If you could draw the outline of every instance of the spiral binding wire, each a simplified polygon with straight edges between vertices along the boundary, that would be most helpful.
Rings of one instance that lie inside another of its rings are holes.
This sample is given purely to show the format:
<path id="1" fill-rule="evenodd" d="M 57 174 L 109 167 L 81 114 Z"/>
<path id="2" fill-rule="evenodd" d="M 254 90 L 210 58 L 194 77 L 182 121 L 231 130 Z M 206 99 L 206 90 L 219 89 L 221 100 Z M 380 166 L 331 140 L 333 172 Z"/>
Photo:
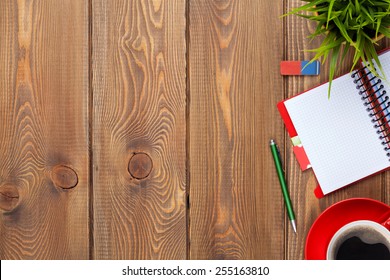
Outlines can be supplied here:
<path id="1" fill-rule="evenodd" d="M 364 101 L 364 106 L 366 106 L 369 113 L 368 115 L 373 123 L 375 128 L 380 140 L 382 140 L 381 144 L 385 146 L 383 150 L 388 151 L 386 156 L 390 157 L 390 121 L 387 119 L 390 115 L 390 105 L 389 98 L 383 84 L 381 80 L 373 75 L 366 65 L 363 67 L 354 71 L 351 76 L 353 78 L 362 100 Z"/>

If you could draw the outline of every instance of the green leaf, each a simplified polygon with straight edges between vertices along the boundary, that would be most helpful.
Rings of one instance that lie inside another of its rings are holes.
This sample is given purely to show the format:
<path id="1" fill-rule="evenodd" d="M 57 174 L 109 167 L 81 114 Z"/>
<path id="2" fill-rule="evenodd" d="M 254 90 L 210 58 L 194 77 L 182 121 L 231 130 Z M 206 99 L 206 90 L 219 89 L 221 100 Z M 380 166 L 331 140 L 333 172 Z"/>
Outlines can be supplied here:
<path id="1" fill-rule="evenodd" d="M 370 22 L 374 22 L 374 20 L 370 14 L 367 10 L 367 9 L 362 6 L 361 9 L 361 10 L 363 14 L 364 15 L 365 15 L 367 19 L 369 19 Z"/>
<path id="2" fill-rule="evenodd" d="M 381 73 L 384 73 L 382 66 L 380 62 L 376 51 L 372 43 L 366 43 L 366 47 L 365 51 L 368 63 L 371 65 L 368 67 L 370 71 L 372 71 L 374 75 L 379 77 L 380 76 L 378 72 L 373 65 L 373 61 L 375 61 Z M 384 77 L 380 77 L 383 79 L 384 79 Z"/>
<path id="3" fill-rule="evenodd" d="M 316 1 L 312 1 L 307 4 L 304 5 L 294 9 L 287 13 L 281 16 L 283 17 L 289 15 L 296 14 L 303 11 L 307 11 L 309 8 L 314 7 L 319 4 L 321 4 L 322 0 L 314 0 Z"/>
<path id="4" fill-rule="evenodd" d="M 332 55 L 330 61 L 329 79 L 328 96 L 329 99 L 330 97 L 331 87 L 333 79 L 335 72 L 336 67 L 339 55 L 340 48 L 340 44 L 339 46 L 334 49 L 333 48 Z"/>
<path id="5" fill-rule="evenodd" d="M 339 20 L 340 19 L 335 18 L 334 21 L 337 26 L 339 29 L 344 38 L 349 42 L 352 43 L 353 41 L 349 36 L 345 27 Z"/>
<path id="6" fill-rule="evenodd" d="M 360 7 L 359 0 L 355 0 L 355 6 L 357 15 L 358 14 L 360 14 Z"/>
<path id="7" fill-rule="evenodd" d="M 329 21 L 331 20 L 332 10 L 333 6 L 335 2 L 335 0 L 331 0 L 329 4 L 328 10 L 328 14 L 326 28 L 328 28 Z"/>

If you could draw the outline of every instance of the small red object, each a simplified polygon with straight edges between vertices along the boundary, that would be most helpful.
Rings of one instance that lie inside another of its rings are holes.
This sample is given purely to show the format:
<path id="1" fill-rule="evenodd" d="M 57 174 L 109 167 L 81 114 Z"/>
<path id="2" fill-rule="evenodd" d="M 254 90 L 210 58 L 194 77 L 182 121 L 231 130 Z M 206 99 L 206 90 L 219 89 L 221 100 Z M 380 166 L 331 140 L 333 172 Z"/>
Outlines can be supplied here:
<path id="1" fill-rule="evenodd" d="M 293 146 L 293 151 L 298 162 L 302 171 L 304 171 L 312 167 L 309 161 L 305 151 L 302 145 L 299 146 Z"/>
<path id="2" fill-rule="evenodd" d="M 283 61 L 280 63 L 280 67 L 281 75 L 301 75 L 301 62 L 299 61 Z"/>
<path id="3" fill-rule="evenodd" d="M 316 60 L 312 62 L 308 61 L 281 61 L 280 66 L 281 75 L 319 75 L 320 73 L 320 61 Z"/>

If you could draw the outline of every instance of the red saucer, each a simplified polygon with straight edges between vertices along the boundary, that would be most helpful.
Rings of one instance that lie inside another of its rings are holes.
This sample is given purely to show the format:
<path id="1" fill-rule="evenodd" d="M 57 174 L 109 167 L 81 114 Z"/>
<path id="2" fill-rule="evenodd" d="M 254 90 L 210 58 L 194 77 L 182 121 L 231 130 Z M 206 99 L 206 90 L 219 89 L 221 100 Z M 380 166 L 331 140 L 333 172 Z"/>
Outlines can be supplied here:
<path id="1" fill-rule="evenodd" d="M 334 204 L 326 209 L 316 220 L 313 224 L 307 236 L 305 250 L 305 259 L 312 260 L 322 260 L 326 259 L 327 246 L 335 233 L 343 226 L 351 222 L 358 220 L 369 220 L 382 223 L 388 218 L 383 215 L 390 216 L 390 206 L 376 200 L 365 198 L 352 198 Z M 379 221 L 380 218 L 384 221 Z"/>

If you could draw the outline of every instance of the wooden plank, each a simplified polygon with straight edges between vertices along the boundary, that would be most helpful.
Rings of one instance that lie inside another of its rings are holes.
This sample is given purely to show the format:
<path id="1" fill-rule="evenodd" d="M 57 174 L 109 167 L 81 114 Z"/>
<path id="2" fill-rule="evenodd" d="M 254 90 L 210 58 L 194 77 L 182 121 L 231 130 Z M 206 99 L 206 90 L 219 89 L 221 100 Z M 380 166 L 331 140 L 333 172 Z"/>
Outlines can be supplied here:
<path id="1" fill-rule="evenodd" d="M 186 86 L 185 1 L 116 1 L 94 0 L 92 4 L 93 14 L 93 87 L 94 97 L 93 132 L 94 232 L 94 257 L 99 259 L 186 259 L 186 218 L 185 197 L 186 175 Z"/>
<path id="2" fill-rule="evenodd" d="M 293 153 L 290 141 L 286 141 L 286 146 L 288 157 L 288 179 L 297 216 L 298 237 L 289 228 L 287 241 L 288 251 L 287 259 L 300 259 L 304 258 L 304 251 L 307 233 L 315 220 L 321 212 L 334 203 L 348 198 L 357 197 L 367 197 L 379 200 L 383 200 L 383 182 L 382 175 L 372 177 L 329 195 L 324 198 L 319 200 L 314 196 L 313 191 L 317 184 L 314 175 L 312 171 L 301 172 Z M 306 20 L 296 16 L 290 16 L 285 19 L 287 29 L 286 60 L 310 60 L 313 54 L 303 51 L 318 47 L 321 41 L 316 39 L 311 43 L 307 36 L 314 31 L 316 26 Z M 317 85 L 328 81 L 328 73 L 329 69 L 326 64 L 321 66 L 321 75 L 317 77 L 288 77 L 286 81 L 287 97 L 293 96 L 300 92 L 307 90 Z M 339 74 L 348 73 L 352 64 L 352 57 L 349 53 L 345 62 L 339 66 Z M 287 9 L 289 10 L 302 4 L 299 0 L 287 1 Z"/>
<path id="3" fill-rule="evenodd" d="M 88 20 L 88 1 L 0 1 L 0 177 L 0 259 L 84 259 L 89 257 L 88 193 Z"/>
<path id="4" fill-rule="evenodd" d="M 282 21 L 278 18 L 282 13 L 282 6 L 264 0 L 258 1 L 199 1 L 191 0 L 189 8 L 189 83 L 190 97 L 189 119 L 190 203 L 190 259 L 280 259 L 284 257 L 284 212 L 281 192 L 269 148 L 269 141 L 272 136 L 283 145 L 283 130 L 281 120 L 276 109 L 276 102 L 283 99 L 283 85 L 279 70 L 283 49 L 283 30 Z"/>

